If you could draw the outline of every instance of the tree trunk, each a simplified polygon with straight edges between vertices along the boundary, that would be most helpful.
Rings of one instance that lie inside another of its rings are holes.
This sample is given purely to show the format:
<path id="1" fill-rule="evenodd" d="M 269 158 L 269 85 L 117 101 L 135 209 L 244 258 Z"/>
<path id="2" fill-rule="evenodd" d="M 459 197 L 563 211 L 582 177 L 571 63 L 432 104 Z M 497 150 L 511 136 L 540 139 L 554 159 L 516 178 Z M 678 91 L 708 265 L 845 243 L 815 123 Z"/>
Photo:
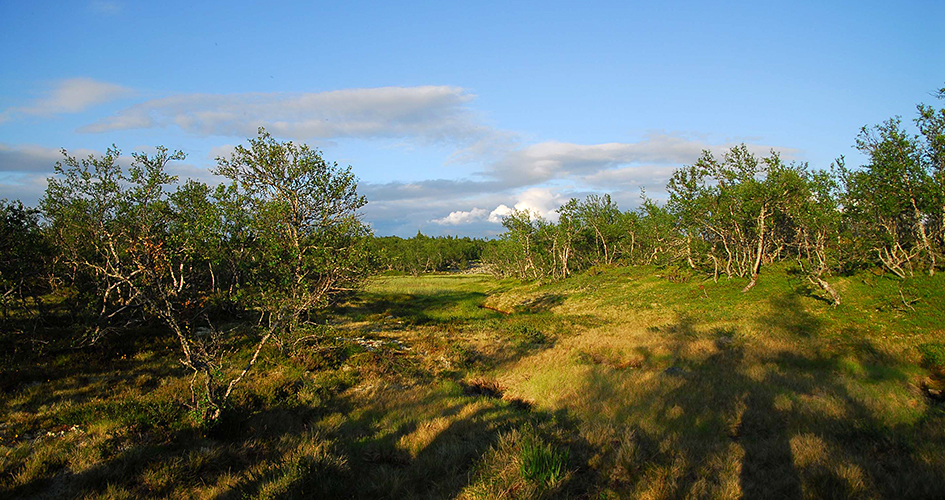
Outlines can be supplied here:
<path id="1" fill-rule="evenodd" d="M 841 299 L 839 294 L 824 280 L 820 276 L 813 275 L 809 276 L 810 281 L 817 285 L 831 296 L 835 308 L 841 304 Z"/>
<path id="2" fill-rule="evenodd" d="M 751 280 L 742 291 L 743 294 L 747 292 L 756 285 L 761 263 L 764 245 L 764 238 L 766 211 L 766 206 L 763 206 L 758 218 L 759 224 L 759 233 L 756 257 L 752 267 L 752 271 Z"/>

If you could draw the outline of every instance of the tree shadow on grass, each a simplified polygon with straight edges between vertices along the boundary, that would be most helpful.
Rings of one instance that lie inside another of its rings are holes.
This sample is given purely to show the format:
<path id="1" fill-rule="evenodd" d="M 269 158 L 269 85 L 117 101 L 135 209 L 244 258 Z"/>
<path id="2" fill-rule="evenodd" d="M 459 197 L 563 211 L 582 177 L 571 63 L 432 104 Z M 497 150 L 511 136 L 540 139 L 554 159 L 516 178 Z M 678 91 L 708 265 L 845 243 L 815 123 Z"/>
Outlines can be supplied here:
<path id="1" fill-rule="evenodd" d="M 553 308 L 564 303 L 566 296 L 562 294 L 546 293 L 526 300 L 516 305 L 515 308 L 517 311 L 534 313 L 537 312 L 544 312 L 549 311 Z"/>
<path id="2" fill-rule="evenodd" d="M 459 321 L 500 316 L 497 311 L 481 310 L 471 318 L 450 313 L 458 306 L 471 305 L 466 308 L 472 310 L 487 297 L 486 293 L 462 291 L 440 291 L 431 293 L 393 293 L 363 292 L 344 305 L 337 308 L 333 314 L 339 316 L 362 318 L 373 320 L 396 319 L 413 326 L 444 324 Z"/>
<path id="3" fill-rule="evenodd" d="M 293 463 L 284 461 L 263 474 L 242 483 L 235 489 L 217 498 L 265 497 L 264 492 L 278 491 L 276 498 L 454 498 L 477 479 L 476 471 L 506 433 L 555 418 L 550 414 L 531 411 L 493 394 L 467 395 L 459 385 L 447 384 L 418 397 L 416 389 L 383 388 L 369 395 L 349 395 L 339 400 L 332 411 L 346 417 L 339 425 L 317 431 L 319 438 L 334 442 L 334 451 L 344 459 L 333 463 L 343 463 L 343 467 L 318 465 L 304 474 L 295 474 Z M 556 488 L 560 495 L 573 491 L 567 483 Z"/>
<path id="4" fill-rule="evenodd" d="M 395 380 L 413 375 L 370 371 L 368 382 L 388 384 L 394 393 L 390 405 L 369 409 L 376 401 L 349 395 L 329 397 L 315 407 L 277 404 L 249 393 L 236 399 L 219 424 L 208 432 L 191 429 L 171 430 L 181 422 L 164 423 L 153 428 L 134 428 L 97 440 L 97 455 L 90 466 L 72 471 L 67 453 L 35 479 L 2 492 L 14 497 L 54 495 L 69 496 L 107 495 L 110 489 L 136 496 L 171 496 L 221 482 L 219 498 L 236 498 L 245 496 L 300 497 L 312 496 L 373 498 L 386 497 L 445 498 L 455 496 L 474 480 L 476 468 L 504 434 L 529 422 L 547 421 L 550 417 L 521 404 L 484 395 L 466 396 L 457 384 L 454 391 L 438 392 L 416 404 L 398 400 L 395 395 L 405 387 L 432 383 L 430 376 L 420 376 L 400 387 Z M 340 314 L 390 317 L 415 325 L 429 326 L 441 335 L 484 322 L 509 335 L 516 346 L 504 354 L 504 363 L 554 345 L 554 332 L 546 337 L 550 313 L 526 312 L 508 315 L 476 308 L 487 296 L 476 292 L 450 291 L 426 294 L 365 294 Z M 403 416 L 402 422 L 383 422 L 392 412 Z M 114 370 L 121 367 L 103 363 L 100 368 Z M 325 424 L 325 418 L 335 418 L 341 423 Z M 474 311 L 473 317 L 462 316 L 464 311 Z M 430 407 L 442 409 L 430 414 Z"/>
<path id="5" fill-rule="evenodd" d="M 823 353 L 816 350 L 773 348 L 747 344 L 734 332 L 728 332 L 711 354 L 694 355 L 688 344 L 705 341 L 717 332 L 700 333 L 696 319 L 682 315 L 676 323 L 661 327 L 653 333 L 665 333 L 675 360 L 673 367 L 654 373 L 651 388 L 621 402 L 621 372 L 594 365 L 580 384 L 583 404 L 612 414 L 612 422 L 622 422 L 631 437 L 624 442 L 615 441 L 601 461 L 610 467 L 612 489 L 626 496 L 653 495 L 660 497 L 825 498 L 871 497 L 892 498 L 945 498 L 945 461 L 938 452 L 945 444 L 945 412 L 936 412 L 914 394 L 916 410 L 904 416 L 885 409 L 878 399 L 909 391 L 906 368 L 864 339 L 838 352 Z M 799 340 L 819 334 L 820 324 L 793 301 L 780 301 L 776 316 L 759 318 L 760 323 L 794 333 Z"/>
<path id="6" fill-rule="evenodd" d="M 823 321 L 815 315 L 811 314 L 804 309 L 799 300 L 799 296 L 795 293 L 784 293 L 773 296 L 769 301 L 773 312 L 757 318 L 757 323 L 764 328 L 773 330 L 786 335 L 804 337 L 812 337 L 817 335 L 823 327 Z"/>
<path id="7" fill-rule="evenodd" d="M 547 422 L 551 416 L 490 394 L 468 395 L 459 384 L 441 380 L 441 386 L 403 384 L 394 378 L 376 379 L 315 406 L 280 406 L 249 395 L 237 399 L 219 424 L 208 432 L 191 429 L 175 431 L 159 428 L 119 433 L 96 444 L 101 453 L 90 467 L 73 471 L 62 461 L 34 480 L 2 492 L 12 498 L 49 495 L 71 497 L 124 494 L 136 497 L 175 496 L 212 487 L 216 498 L 453 498 L 476 480 L 476 470 L 503 435 L 528 423 Z M 568 480 L 555 491 L 574 491 Z"/>

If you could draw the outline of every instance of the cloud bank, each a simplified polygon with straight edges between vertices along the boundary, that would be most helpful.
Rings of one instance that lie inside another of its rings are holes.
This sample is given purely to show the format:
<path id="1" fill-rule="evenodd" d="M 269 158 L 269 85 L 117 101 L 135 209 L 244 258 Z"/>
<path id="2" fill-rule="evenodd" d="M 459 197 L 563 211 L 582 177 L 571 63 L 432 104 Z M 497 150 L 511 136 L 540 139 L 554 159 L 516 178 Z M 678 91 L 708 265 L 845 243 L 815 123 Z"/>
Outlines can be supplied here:
<path id="1" fill-rule="evenodd" d="M 738 143 L 732 142 L 710 143 L 701 138 L 653 131 L 637 142 L 588 144 L 548 141 L 506 148 L 494 161 L 485 164 L 474 180 L 467 179 L 453 180 L 442 179 L 409 183 L 367 184 L 369 200 L 384 200 L 385 216 L 411 220 L 419 229 L 429 223 L 448 231 L 480 231 L 485 227 L 499 228 L 503 217 L 515 210 L 527 210 L 548 220 L 557 220 L 556 210 L 571 197 L 580 198 L 591 193 L 608 192 L 625 209 L 635 207 L 642 191 L 658 200 L 663 199 L 666 184 L 676 168 L 695 162 L 705 149 L 719 155 Z M 417 200 L 453 200 L 448 210 L 426 220 L 418 220 Z M 795 149 L 759 144 L 749 144 L 747 149 L 761 157 L 774 149 L 786 159 L 791 159 L 799 152 Z"/>
<path id="2" fill-rule="evenodd" d="M 41 116 L 47 116 L 70 113 L 78 113 L 99 104 L 126 97 L 134 93 L 131 89 L 115 84 L 94 80 L 90 78 L 73 78 L 60 81 L 54 85 L 43 96 L 24 106 L 6 109 L 0 116 L 8 120 L 18 114 Z"/>
<path id="3" fill-rule="evenodd" d="M 492 129 L 479 123 L 467 105 L 475 96 L 461 88 L 449 86 L 420 86 L 416 87 L 390 87 L 340 90 L 311 93 L 182 94 L 149 100 L 129 107 L 113 115 L 81 128 L 79 132 L 98 133 L 121 130 L 176 126 L 188 133 L 200 136 L 224 136 L 241 137 L 254 136 L 258 127 L 263 126 L 275 136 L 295 139 L 386 138 L 415 138 L 427 143 L 473 144 L 488 135 Z"/>
<path id="4" fill-rule="evenodd" d="M 469 172 L 463 178 L 450 177 L 446 170 L 441 179 L 418 179 L 384 183 L 362 182 L 359 190 L 369 198 L 366 216 L 380 234 L 413 235 L 418 229 L 435 233 L 494 234 L 502 231 L 501 220 L 514 210 L 525 210 L 549 220 L 557 220 L 556 210 L 571 197 L 581 198 L 591 193 L 608 192 L 625 209 L 634 207 L 642 190 L 657 200 L 665 198 L 665 184 L 677 167 L 694 162 L 705 149 L 719 155 L 739 142 L 710 142 L 703 136 L 653 131 L 634 141 L 583 144 L 558 140 L 525 141 L 516 132 L 497 129 L 485 123 L 470 105 L 476 97 L 464 88 L 453 86 L 417 86 L 343 89 L 323 92 L 291 93 L 180 94 L 142 101 L 80 128 L 78 132 L 101 133 L 126 130 L 175 128 L 198 138 L 225 138 L 200 155 L 198 162 L 210 162 L 218 156 L 228 156 L 239 139 L 255 136 L 259 125 L 281 139 L 333 141 L 354 140 L 373 141 L 394 139 L 403 146 L 438 146 L 453 150 L 442 166 L 466 165 L 449 170 Z M 44 96 L 23 107 L 8 109 L 4 114 L 48 115 L 80 112 L 95 105 L 133 94 L 129 88 L 85 78 L 62 80 Z M 0 146 L 0 193 L 35 192 L 60 156 L 58 150 L 34 146 Z M 797 150 L 756 143 L 747 144 L 750 151 L 761 156 L 775 149 L 788 161 L 796 156 Z M 207 168 L 192 165 L 176 167 L 182 176 L 211 180 Z"/>

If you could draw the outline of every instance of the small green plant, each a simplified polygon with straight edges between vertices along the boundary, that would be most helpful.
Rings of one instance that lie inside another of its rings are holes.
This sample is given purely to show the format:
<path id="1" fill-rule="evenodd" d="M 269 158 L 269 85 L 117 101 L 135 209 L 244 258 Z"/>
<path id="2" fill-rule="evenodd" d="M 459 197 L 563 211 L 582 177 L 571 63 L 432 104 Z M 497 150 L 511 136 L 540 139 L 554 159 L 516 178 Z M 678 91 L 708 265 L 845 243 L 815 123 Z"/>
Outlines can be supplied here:
<path id="1" fill-rule="evenodd" d="M 664 270 L 664 275 L 667 280 L 673 283 L 687 283 L 692 277 L 692 271 L 687 268 L 683 268 L 677 265 L 669 265 Z"/>
<path id="2" fill-rule="evenodd" d="M 524 479 L 545 488 L 557 486 L 566 473 L 566 466 L 570 458 L 568 449 L 559 449 L 551 444 L 544 443 L 540 438 L 527 433 L 522 441 L 520 454 L 521 464 L 521 473 Z"/>
<path id="3" fill-rule="evenodd" d="M 510 333 L 512 338 L 516 344 L 521 347 L 525 347 L 533 345 L 544 345 L 549 341 L 548 337 L 536 327 L 529 325 L 517 325 L 511 328 Z"/>
<path id="4" fill-rule="evenodd" d="M 918 349 L 922 357 L 922 366 L 930 370 L 941 373 L 945 373 L 945 343 L 937 342 L 924 343 L 919 345 Z"/>

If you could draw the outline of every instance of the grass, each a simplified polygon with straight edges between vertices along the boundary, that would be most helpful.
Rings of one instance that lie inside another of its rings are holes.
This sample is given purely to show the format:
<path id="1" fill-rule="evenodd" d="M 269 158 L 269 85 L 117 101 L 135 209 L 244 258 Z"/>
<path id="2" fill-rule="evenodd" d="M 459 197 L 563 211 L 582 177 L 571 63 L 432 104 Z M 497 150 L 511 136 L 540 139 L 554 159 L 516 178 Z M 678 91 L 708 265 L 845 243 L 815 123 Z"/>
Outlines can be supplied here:
<path id="1" fill-rule="evenodd" d="M 569 460 L 569 452 L 567 448 L 559 449 L 550 444 L 545 443 L 538 438 L 530 435 L 521 440 L 520 449 L 521 475 L 526 480 L 537 484 L 542 488 L 552 488 L 562 481 L 567 472 L 567 467 Z"/>
<path id="2" fill-rule="evenodd" d="M 7 328 L 3 342 L 9 346 L 0 378 L 0 496 L 94 498 L 183 497 L 204 498 L 945 498 L 945 405 L 929 396 L 928 385 L 940 377 L 945 316 L 945 278 L 916 277 L 905 282 L 870 273 L 833 280 L 845 301 L 838 309 L 786 267 L 767 269 L 751 293 L 741 294 L 741 280 L 713 282 L 677 269 L 602 268 L 555 283 L 523 283 L 477 275 L 383 276 L 324 318 L 317 342 L 287 357 L 273 348 L 239 390 L 224 420 L 209 430 L 195 424 L 185 410 L 190 379 L 178 362 L 173 340 L 155 327 L 126 332 L 92 348 L 70 349 L 57 344 L 55 329 L 27 338 Z"/>

